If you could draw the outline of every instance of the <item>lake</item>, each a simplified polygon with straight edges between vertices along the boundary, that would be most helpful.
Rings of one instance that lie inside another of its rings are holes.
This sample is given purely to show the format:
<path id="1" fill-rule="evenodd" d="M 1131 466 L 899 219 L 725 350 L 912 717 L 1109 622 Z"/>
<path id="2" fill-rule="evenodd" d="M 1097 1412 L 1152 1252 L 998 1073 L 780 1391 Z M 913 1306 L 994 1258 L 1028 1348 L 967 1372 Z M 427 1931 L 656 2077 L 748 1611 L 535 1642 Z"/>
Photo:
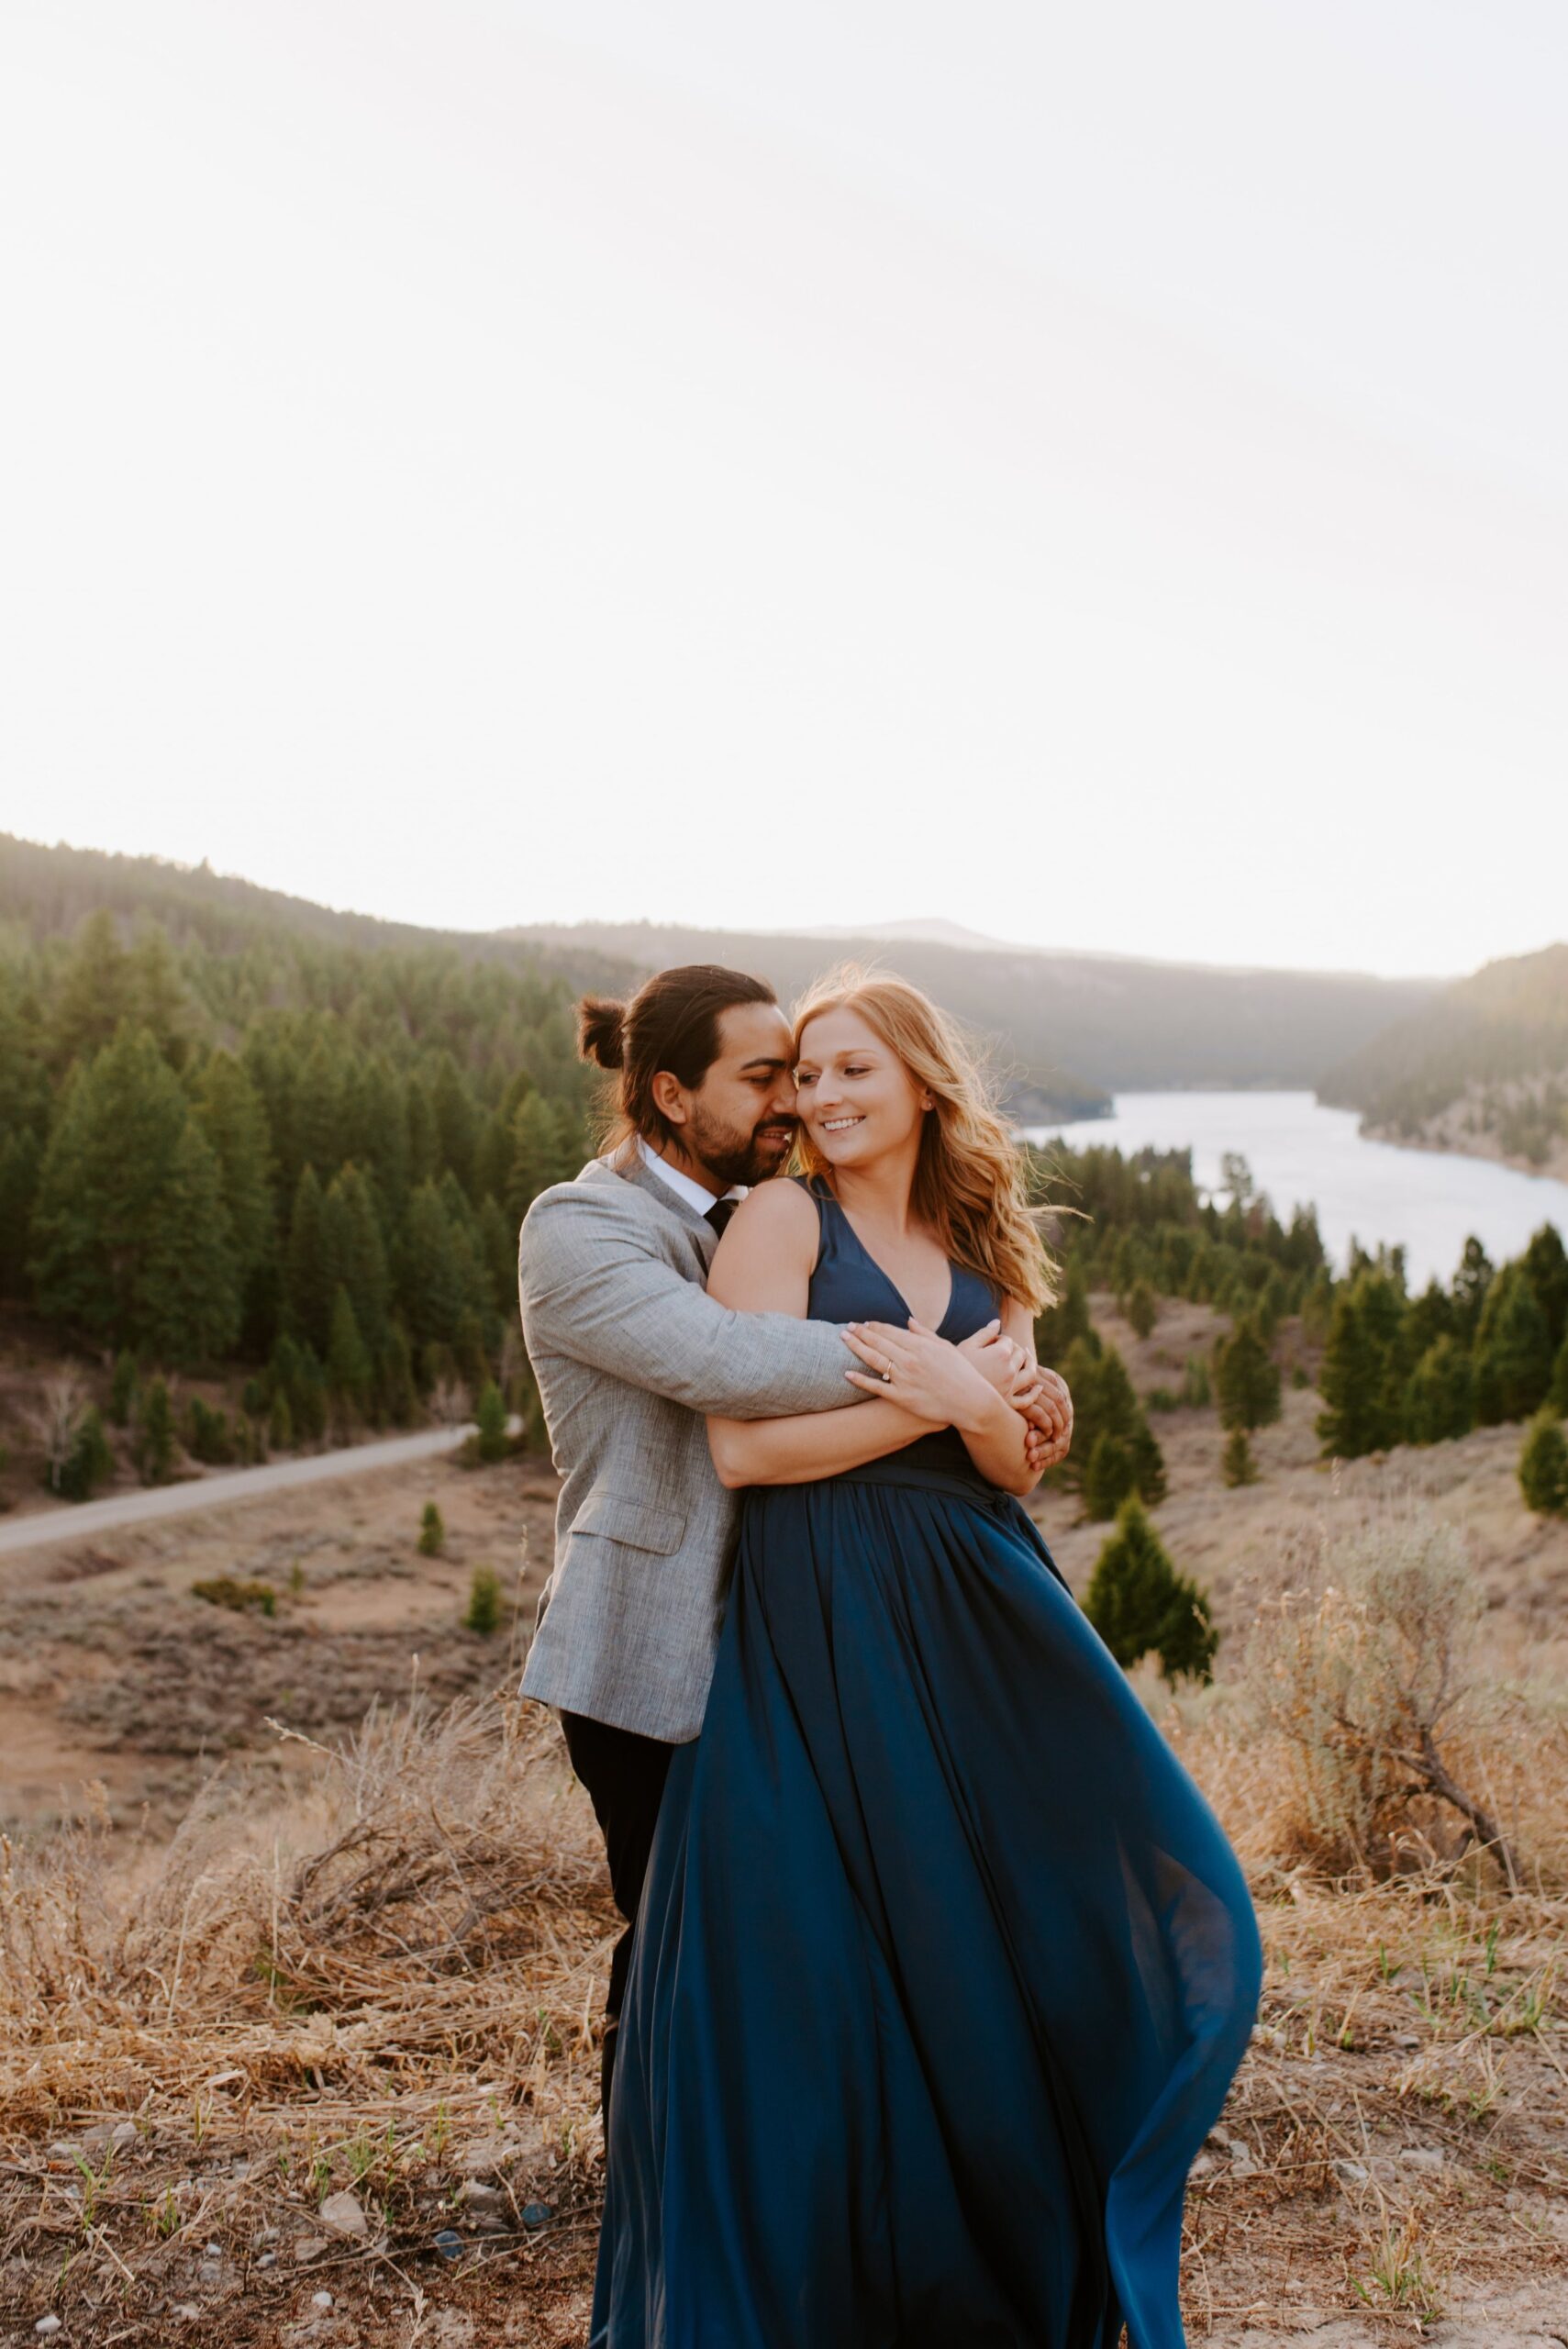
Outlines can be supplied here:
<path id="1" fill-rule="evenodd" d="M 1314 1204 L 1322 1237 L 1339 1270 L 1343 1268 L 1352 1235 L 1369 1251 L 1381 1242 L 1405 1244 L 1410 1285 L 1420 1287 L 1433 1273 L 1446 1285 L 1470 1233 L 1478 1236 L 1495 1263 L 1518 1254 L 1541 1223 L 1551 1221 L 1568 1239 L 1568 1183 L 1529 1176 L 1482 1159 L 1403 1149 L 1361 1137 L 1356 1112 L 1324 1107 L 1309 1092 L 1192 1092 L 1118 1094 L 1111 1117 L 1026 1130 L 1029 1141 L 1044 1143 L 1057 1136 L 1073 1147 L 1191 1149 L 1195 1180 L 1205 1189 L 1219 1186 L 1221 1154 L 1239 1152 L 1284 1222 L 1297 1204 Z"/>

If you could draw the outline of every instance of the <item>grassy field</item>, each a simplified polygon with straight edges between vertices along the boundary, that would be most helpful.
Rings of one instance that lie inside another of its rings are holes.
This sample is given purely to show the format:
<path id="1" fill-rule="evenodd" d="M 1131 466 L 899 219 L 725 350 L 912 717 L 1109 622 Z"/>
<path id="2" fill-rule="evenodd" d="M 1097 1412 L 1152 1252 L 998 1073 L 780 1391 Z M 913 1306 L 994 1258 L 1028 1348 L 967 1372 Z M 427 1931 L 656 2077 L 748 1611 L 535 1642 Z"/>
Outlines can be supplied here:
<path id="1" fill-rule="evenodd" d="M 522 1462 L 473 1473 L 445 1461 L 6 1562 L 0 1612 L 0 2340 L 35 2341 L 38 2320 L 57 2312 L 61 2343 L 581 2344 L 601 2172 L 595 2021 L 614 1925 L 592 1819 L 547 1717 L 514 1699 L 517 1644 L 548 1559 L 550 1480 Z M 1223 1818 L 1250 1871 L 1270 1961 L 1261 2023 L 1224 2120 L 1200 2159 L 1189 2199 L 1185 2294 L 1192 2338 L 1221 2344 L 1430 2340 L 1460 2349 L 1568 2348 L 1568 1528 L 1529 1519 L 1514 1485 L 1517 1430 L 1329 1472 L 1314 1462 L 1312 1393 L 1287 1389 L 1284 1420 L 1257 1439 L 1261 1483 L 1227 1492 L 1212 1411 L 1160 1415 L 1172 1489 L 1157 1520 L 1177 1564 L 1211 1587 L 1224 1639 L 1217 1687 L 1173 1698 L 1140 1672 L 1138 1684 Z M 1472 1680 L 1443 1748 L 1456 1775 L 1482 1793 L 1518 1854 L 1516 1887 L 1428 1796 L 1403 1804 L 1397 1873 L 1331 1872 L 1290 1722 L 1260 1661 L 1284 1592 L 1303 1587 L 1362 1530 L 1411 1515 L 1462 1531 L 1483 1609 L 1454 1667 Z M 1096 1300 L 1140 1387 L 1172 1384 L 1213 1332 L 1201 1309 L 1171 1305 L 1141 1344 Z M 1104 1534 L 1051 1493 L 1038 1515 L 1070 1579 L 1081 1589 Z M 462 1625 L 473 1569 L 494 1567 L 520 1612 L 486 1639 Z M 203 1602 L 190 1586 L 220 1575 L 269 1587 L 272 1615 Z M 427 1498 L 446 1520 L 445 1554 L 420 1556 L 415 1541 Z"/>

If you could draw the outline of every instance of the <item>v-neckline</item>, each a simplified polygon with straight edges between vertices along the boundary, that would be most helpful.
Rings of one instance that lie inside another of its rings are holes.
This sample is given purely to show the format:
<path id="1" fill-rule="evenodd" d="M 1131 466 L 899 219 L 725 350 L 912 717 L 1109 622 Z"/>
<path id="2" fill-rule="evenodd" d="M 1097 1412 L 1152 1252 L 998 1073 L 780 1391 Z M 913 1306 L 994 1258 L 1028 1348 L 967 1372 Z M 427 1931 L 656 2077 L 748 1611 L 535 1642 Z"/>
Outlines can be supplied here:
<path id="1" fill-rule="evenodd" d="M 838 1210 L 855 1245 L 866 1262 L 880 1277 L 903 1307 L 907 1319 L 918 1319 L 910 1304 L 887 1270 L 873 1253 L 854 1227 L 847 1210 L 829 1190 L 827 1195 Z M 939 1321 L 930 1326 L 935 1335 L 940 1335 L 952 1314 L 956 1299 L 957 1273 L 951 1258 L 947 1258 L 949 1289 L 947 1300 Z"/>

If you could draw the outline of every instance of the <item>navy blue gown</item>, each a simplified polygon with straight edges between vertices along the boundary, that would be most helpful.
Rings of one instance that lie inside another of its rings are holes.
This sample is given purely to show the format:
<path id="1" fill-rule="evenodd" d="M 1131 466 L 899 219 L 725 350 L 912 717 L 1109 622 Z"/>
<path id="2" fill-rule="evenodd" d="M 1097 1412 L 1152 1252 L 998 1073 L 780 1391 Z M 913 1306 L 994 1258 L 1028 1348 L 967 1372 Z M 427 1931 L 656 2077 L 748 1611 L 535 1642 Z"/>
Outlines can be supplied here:
<path id="1" fill-rule="evenodd" d="M 592 2349 L 1115 2349 L 1125 2320 L 1132 2349 L 1173 2349 L 1184 2340 L 1176 2288 L 1184 2180 L 1247 2044 L 1261 1982 L 1259 1939 L 1245 1882 L 1218 1822 L 1074 1602 L 1021 1506 L 979 1476 L 951 1431 L 817 1483 L 748 1490 L 734 1578 L 702 1735 L 674 1753 L 651 1856 L 618 2043 Z M 823 1319 L 905 1319 L 906 1307 L 830 1197 L 816 1185 L 823 1230 L 808 1312 Z M 962 1341 L 996 1309 L 979 1277 L 956 1265 L 940 1335 Z"/>

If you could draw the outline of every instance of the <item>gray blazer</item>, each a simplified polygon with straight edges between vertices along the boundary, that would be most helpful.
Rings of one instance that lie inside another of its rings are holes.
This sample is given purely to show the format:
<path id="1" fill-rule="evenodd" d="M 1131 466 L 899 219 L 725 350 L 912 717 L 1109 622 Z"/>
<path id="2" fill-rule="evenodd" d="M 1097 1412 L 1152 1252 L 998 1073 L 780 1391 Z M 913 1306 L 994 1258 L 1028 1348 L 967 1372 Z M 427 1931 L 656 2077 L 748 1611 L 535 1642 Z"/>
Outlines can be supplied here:
<path id="1" fill-rule="evenodd" d="M 547 1189 L 528 1210 L 519 1238 L 519 1297 L 524 1332 L 562 1484 L 557 1510 L 555 1556 L 522 1681 L 523 1694 L 672 1743 L 695 1739 L 701 1726 L 723 1615 L 738 1516 L 738 1497 L 720 1485 L 708 1453 L 704 1413 L 754 1419 L 838 1408 L 862 1399 L 844 1374 L 854 1364 L 835 1326 L 779 1314 L 738 1314 L 707 1298 L 705 1283 L 717 1240 L 708 1224 L 636 1156 L 591 1162 L 573 1182 Z"/>

